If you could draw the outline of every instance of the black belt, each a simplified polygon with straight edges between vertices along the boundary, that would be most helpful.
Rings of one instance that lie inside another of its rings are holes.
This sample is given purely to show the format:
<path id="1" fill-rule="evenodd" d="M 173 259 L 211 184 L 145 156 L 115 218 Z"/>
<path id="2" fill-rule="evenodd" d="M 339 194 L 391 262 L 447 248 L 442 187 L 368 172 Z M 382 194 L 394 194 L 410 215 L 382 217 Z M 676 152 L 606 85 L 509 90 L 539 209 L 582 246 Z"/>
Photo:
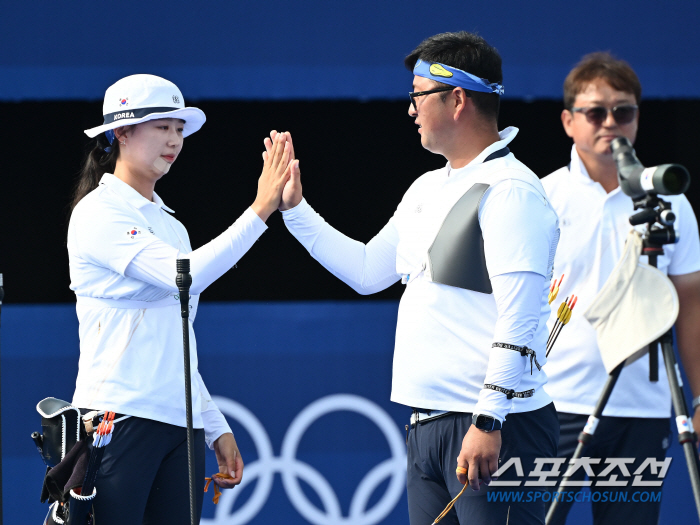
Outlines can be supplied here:
<path id="1" fill-rule="evenodd" d="M 416 424 L 423 424 L 456 413 L 450 411 L 430 410 L 417 408 L 413 408 L 413 412 L 410 419 L 410 425 L 412 429 Z"/>

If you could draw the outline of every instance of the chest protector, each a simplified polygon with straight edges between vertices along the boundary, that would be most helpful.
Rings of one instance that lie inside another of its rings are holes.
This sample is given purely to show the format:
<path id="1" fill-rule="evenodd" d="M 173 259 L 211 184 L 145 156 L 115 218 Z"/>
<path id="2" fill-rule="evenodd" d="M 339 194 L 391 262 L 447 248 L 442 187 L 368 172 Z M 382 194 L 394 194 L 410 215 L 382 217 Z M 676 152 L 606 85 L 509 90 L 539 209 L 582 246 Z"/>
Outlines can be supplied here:
<path id="1" fill-rule="evenodd" d="M 486 265 L 483 236 L 478 217 L 479 206 L 484 194 L 490 186 L 488 184 L 476 183 L 464 194 L 449 212 L 428 251 L 433 283 L 434 282 L 487 294 L 493 293 Z"/>
<path id="2" fill-rule="evenodd" d="M 480 203 L 490 184 L 476 183 L 461 197 L 448 213 L 428 252 L 432 282 L 438 283 L 487 294 L 492 294 L 492 289 L 485 259 L 483 234 L 478 219 Z M 511 151 L 505 147 L 488 156 L 483 162 L 487 162 L 508 155 Z"/>

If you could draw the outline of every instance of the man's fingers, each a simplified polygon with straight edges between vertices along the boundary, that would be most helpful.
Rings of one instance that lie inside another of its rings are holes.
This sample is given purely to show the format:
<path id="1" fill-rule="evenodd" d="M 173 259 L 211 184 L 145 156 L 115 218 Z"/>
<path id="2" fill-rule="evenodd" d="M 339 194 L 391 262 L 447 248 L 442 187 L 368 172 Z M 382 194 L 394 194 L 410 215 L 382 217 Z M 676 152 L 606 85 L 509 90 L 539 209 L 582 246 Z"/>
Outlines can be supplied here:
<path id="1" fill-rule="evenodd" d="M 286 142 L 283 133 L 278 133 L 275 138 L 275 142 L 272 153 L 273 157 L 272 166 L 271 166 L 273 170 L 278 170 L 279 166 L 282 161 L 285 151 L 286 147 Z"/>
<path id="2" fill-rule="evenodd" d="M 296 159 L 295 154 L 294 147 L 291 134 L 290 132 L 285 132 L 287 139 L 287 140 L 290 145 L 291 157 L 291 159 Z"/>
<path id="3" fill-rule="evenodd" d="M 464 485 L 467 481 L 467 477 L 468 469 L 464 467 L 458 466 L 456 470 L 457 478 L 460 483 L 460 484 Z"/>
<path id="4" fill-rule="evenodd" d="M 479 464 L 475 461 L 470 464 L 468 468 L 467 478 L 471 489 L 475 491 L 479 491 Z"/>
<path id="5" fill-rule="evenodd" d="M 485 459 L 481 460 L 480 472 L 480 476 L 484 484 L 489 485 L 491 482 L 491 472 L 489 462 Z"/>
<path id="6" fill-rule="evenodd" d="M 278 156 L 276 157 L 276 161 L 273 167 L 277 176 L 282 176 L 288 164 L 289 160 L 289 145 L 284 138 L 284 133 L 279 135 L 283 137 L 279 146 L 278 152 Z"/>
<path id="7" fill-rule="evenodd" d="M 288 175 L 287 169 L 289 165 L 291 158 L 291 150 L 290 152 L 291 147 L 289 142 L 285 141 L 283 153 L 279 169 L 284 167 L 284 171 L 282 171 L 282 175 Z"/>

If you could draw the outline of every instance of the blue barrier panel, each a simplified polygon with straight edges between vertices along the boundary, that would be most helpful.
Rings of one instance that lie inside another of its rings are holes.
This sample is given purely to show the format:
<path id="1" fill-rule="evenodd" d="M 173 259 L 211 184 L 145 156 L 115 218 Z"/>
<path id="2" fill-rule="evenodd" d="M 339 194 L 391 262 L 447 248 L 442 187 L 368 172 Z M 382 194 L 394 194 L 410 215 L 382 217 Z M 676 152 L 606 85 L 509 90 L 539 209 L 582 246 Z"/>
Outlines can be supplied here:
<path id="1" fill-rule="evenodd" d="M 246 463 L 244 486 L 225 492 L 217 508 L 206 495 L 203 524 L 219 525 L 284 523 L 353 524 L 407 524 L 404 428 L 410 409 L 389 402 L 392 355 L 397 302 L 363 301 L 348 303 L 202 303 L 195 323 L 201 372 L 207 386 L 230 421 Z M 77 370 L 78 352 L 77 322 L 73 305 L 43 306 L 5 306 L 2 313 L 2 418 L 4 513 L 5 523 L 40 523 L 47 508 L 38 502 L 44 468 L 28 435 L 41 427 L 35 404 L 47 395 L 70 400 Z M 674 459 L 665 482 L 662 521 L 694 519 L 694 509 L 682 452 L 676 444 L 670 449 Z M 207 474 L 217 472 L 214 454 L 207 452 Z M 576 524 L 590 523 L 577 512 Z"/>
<path id="2" fill-rule="evenodd" d="M 445 0 L 437 4 L 421 0 L 395 2 L 307 0 L 276 5 L 218 0 L 196 3 L 179 0 L 143 2 L 124 0 L 117 5 L 81 0 L 69 4 L 53 2 L 6 2 L 0 20 L 0 101 L 102 99 L 106 87 L 124 75 L 147 72 L 164 76 L 178 84 L 187 99 L 338 99 L 404 98 L 411 85 L 411 75 L 403 69 L 402 59 L 424 38 L 445 31 L 477 31 L 499 49 L 503 57 L 505 97 L 561 99 L 561 87 L 567 71 L 586 52 L 609 50 L 628 60 L 639 73 L 646 97 L 696 98 L 700 96 L 700 44 L 696 36 L 696 24 L 700 16 L 700 3 L 686 0 L 669 0 L 662 5 L 652 0 L 588 0 L 583 10 L 579 4 L 550 0 L 535 2 L 472 2 Z"/>

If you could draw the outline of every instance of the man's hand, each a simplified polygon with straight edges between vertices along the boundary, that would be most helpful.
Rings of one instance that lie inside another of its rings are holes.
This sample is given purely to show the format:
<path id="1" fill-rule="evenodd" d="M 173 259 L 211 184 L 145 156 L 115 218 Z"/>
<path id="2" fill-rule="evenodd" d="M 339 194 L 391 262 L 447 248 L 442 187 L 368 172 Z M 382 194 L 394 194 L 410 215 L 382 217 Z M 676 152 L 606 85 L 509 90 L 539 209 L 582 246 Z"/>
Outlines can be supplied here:
<path id="1" fill-rule="evenodd" d="M 473 490 L 478 491 L 480 477 L 487 486 L 491 481 L 491 475 L 499 469 L 498 461 L 501 445 L 501 431 L 499 430 L 487 433 L 478 429 L 472 425 L 463 440 L 461 451 L 457 459 L 457 466 L 467 469 L 467 474 L 456 474 L 460 484 L 468 483 Z"/>
<path id="2" fill-rule="evenodd" d="M 302 188 L 300 178 L 299 160 L 296 159 L 291 135 L 289 132 L 285 132 L 286 139 L 290 149 L 292 161 L 290 171 L 290 176 L 283 190 L 279 210 L 284 211 L 296 207 L 300 202 L 302 198 Z M 265 138 L 264 143 L 266 150 L 263 154 L 263 160 L 266 161 L 272 150 L 277 132 L 274 130 L 270 132 L 270 138 Z"/>
<path id="3" fill-rule="evenodd" d="M 242 479 L 244 465 L 233 434 L 229 433 L 225 433 L 218 438 L 214 443 L 214 449 L 220 473 L 230 475 L 232 479 L 213 478 L 213 482 L 221 488 L 227 489 L 232 488 L 240 483 Z"/>

